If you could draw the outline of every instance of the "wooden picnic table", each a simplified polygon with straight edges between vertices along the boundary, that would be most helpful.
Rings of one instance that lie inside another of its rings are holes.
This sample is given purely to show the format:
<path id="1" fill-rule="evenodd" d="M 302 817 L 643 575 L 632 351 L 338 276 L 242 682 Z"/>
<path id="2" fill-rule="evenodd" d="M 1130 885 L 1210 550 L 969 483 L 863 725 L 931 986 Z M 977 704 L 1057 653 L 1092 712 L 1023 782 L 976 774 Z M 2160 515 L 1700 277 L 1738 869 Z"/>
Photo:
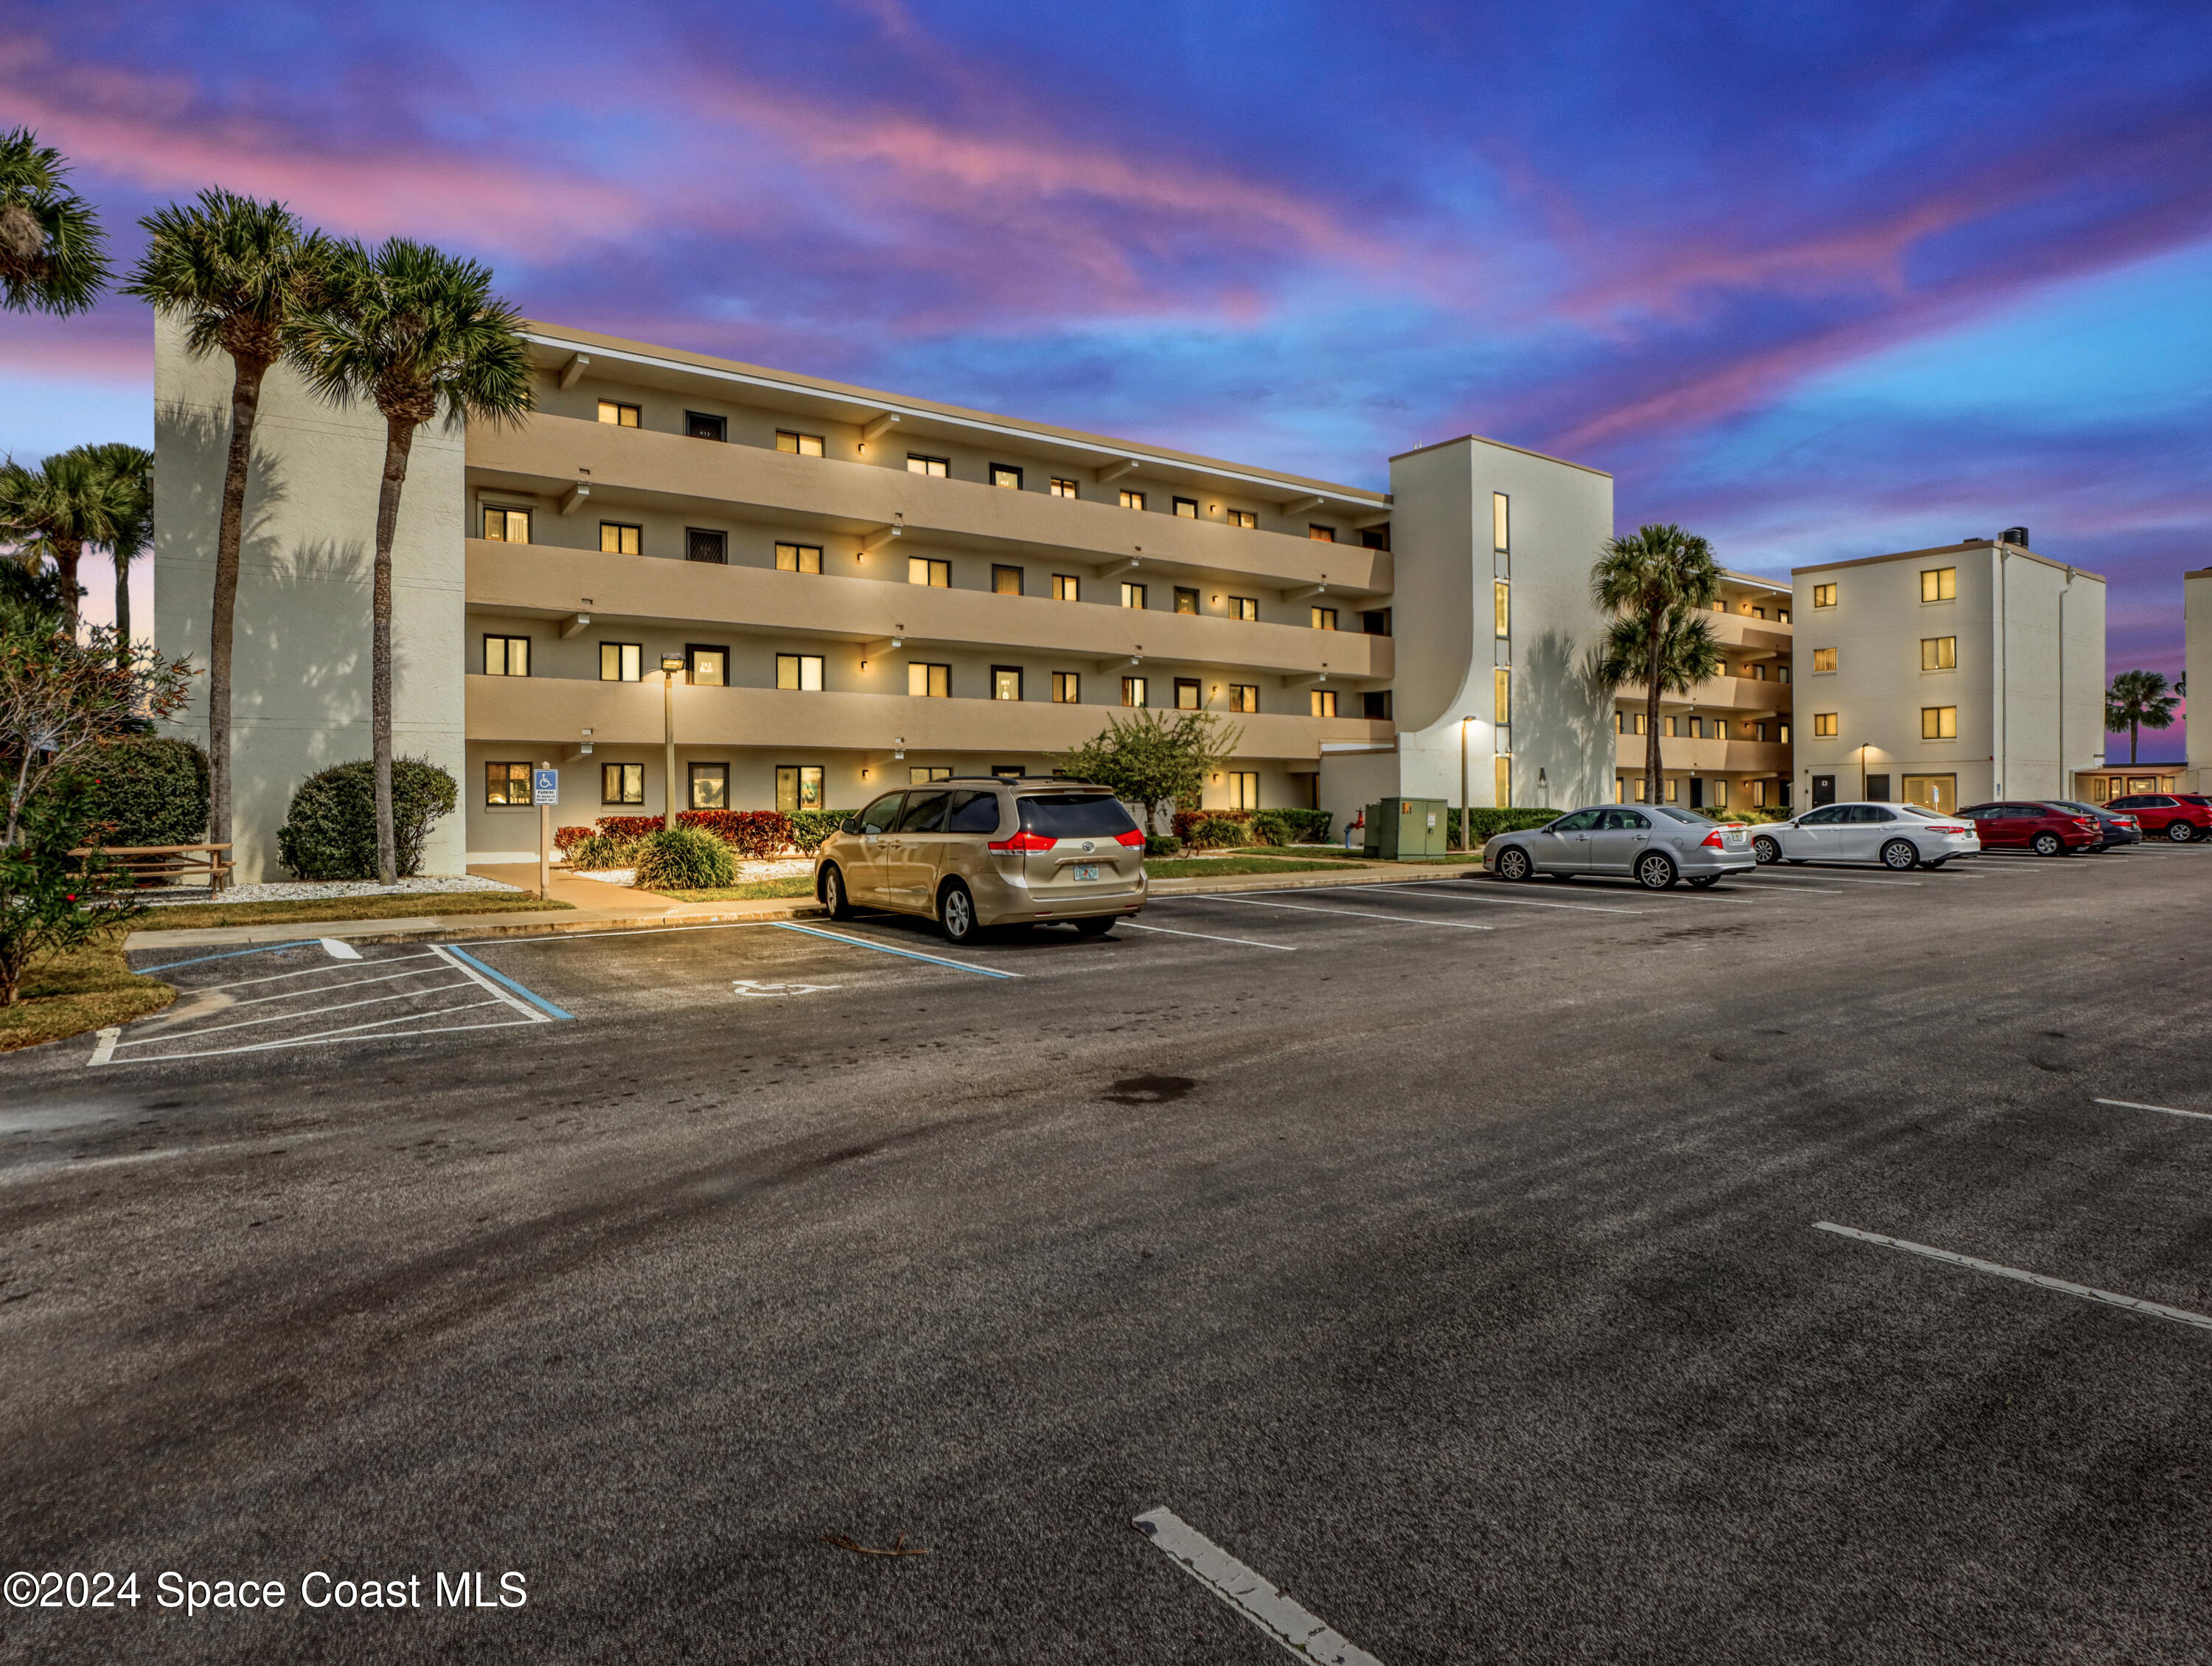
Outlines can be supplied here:
<path id="1" fill-rule="evenodd" d="M 234 847 L 227 842 L 219 844 L 191 844 L 155 847 L 104 847 L 72 849 L 70 855 L 82 858 L 100 854 L 135 879 L 168 880 L 197 877 L 204 878 L 211 892 L 220 891 L 235 866 L 225 858 Z"/>

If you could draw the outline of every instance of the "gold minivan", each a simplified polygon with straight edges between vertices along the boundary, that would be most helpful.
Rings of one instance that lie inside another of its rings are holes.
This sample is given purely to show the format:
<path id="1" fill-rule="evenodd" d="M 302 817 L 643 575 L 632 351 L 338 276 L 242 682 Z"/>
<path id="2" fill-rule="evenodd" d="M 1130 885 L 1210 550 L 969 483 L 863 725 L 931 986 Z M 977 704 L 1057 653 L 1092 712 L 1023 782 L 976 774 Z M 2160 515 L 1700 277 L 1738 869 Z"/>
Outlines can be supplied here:
<path id="1" fill-rule="evenodd" d="M 1045 777 L 953 778 L 885 793 L 845 823 L 817 853 L 816 892 L 834 919 L 847 919 L 856 908 L 887 909 L 934 918 L 953 942 L 969 941 L 981 928 L 1065 921 L 1085 936 L 1099 936 L 1141 908 L 1146 895 L 1145 836 L 1124 805 L 1106 787 Z"/>

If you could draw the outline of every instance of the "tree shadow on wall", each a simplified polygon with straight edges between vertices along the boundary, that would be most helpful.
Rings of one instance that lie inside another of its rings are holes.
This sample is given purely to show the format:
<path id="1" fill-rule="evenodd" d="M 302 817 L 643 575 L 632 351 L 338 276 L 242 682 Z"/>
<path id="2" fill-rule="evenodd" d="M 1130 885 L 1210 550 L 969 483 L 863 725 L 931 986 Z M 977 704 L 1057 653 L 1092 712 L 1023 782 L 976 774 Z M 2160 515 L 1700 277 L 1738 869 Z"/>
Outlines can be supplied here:
<path id="1" fill-rule="evenodd" d="M 1553 630 L 1543 633 L 1526 648 L 1516 668 L 1513 719 L 1516 799 L 1533 807 L 1564 808 L 1610 800 L 1611 691 L 1595 673 L 1595 651 L 1577 652 L 1574 638 Z"/>

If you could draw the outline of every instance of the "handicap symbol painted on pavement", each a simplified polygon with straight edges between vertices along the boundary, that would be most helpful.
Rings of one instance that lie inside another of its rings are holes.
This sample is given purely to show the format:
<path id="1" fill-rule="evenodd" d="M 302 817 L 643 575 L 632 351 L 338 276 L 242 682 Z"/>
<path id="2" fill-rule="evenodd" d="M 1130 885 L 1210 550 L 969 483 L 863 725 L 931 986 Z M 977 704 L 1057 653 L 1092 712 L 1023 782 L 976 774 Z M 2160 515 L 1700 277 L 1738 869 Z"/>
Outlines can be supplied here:
<path id="1" fill-rule="evenodd" d="M 836 991 L 842 986 L 823 986 L 797 982 L 763 982 L 749 979 L 733 980 L 733 990 L 738 995 L 750 998 L 792 996 Z"/>

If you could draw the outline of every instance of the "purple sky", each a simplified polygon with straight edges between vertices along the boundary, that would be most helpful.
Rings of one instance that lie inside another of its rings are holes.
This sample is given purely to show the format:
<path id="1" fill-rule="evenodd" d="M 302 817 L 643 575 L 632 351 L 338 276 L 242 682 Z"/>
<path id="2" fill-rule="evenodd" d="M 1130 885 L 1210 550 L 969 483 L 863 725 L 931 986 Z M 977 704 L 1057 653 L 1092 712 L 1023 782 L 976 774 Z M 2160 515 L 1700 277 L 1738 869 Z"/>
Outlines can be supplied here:
<path id="1" fill-rule="evenodd" d="M 1470 429 L 1613 470 L 1621 523 L 1678 520 L 1711 536 L 1729 564 L 1759 572 L 2031 526 L 2038 550 L 2110 577 L 2110 666 L 2182 671 L 2181 572 L 2212 560 L 2212 32 L 2200 7 L 2170 4 L 1713 6 L 1674 3 L 1026 6 L 842 0 L 781 8 L 700 4 L 17 4 L 0 21 L 0 111 L 65 149 L 129 257 L 138 214 L 210 183 L 281 198 L 333 232 L 421 235 L 492 262 L 509 297 L 533 316 L 1381 487 L 1390 453 Z M 81 441 L 150 436 L 149 321 L 120 301 L 74 321 L 0 319 L 0 445 L 25 458 Z M 2179 730 L 2146 740 L 2147 757 L 2179 756 Z"/>

